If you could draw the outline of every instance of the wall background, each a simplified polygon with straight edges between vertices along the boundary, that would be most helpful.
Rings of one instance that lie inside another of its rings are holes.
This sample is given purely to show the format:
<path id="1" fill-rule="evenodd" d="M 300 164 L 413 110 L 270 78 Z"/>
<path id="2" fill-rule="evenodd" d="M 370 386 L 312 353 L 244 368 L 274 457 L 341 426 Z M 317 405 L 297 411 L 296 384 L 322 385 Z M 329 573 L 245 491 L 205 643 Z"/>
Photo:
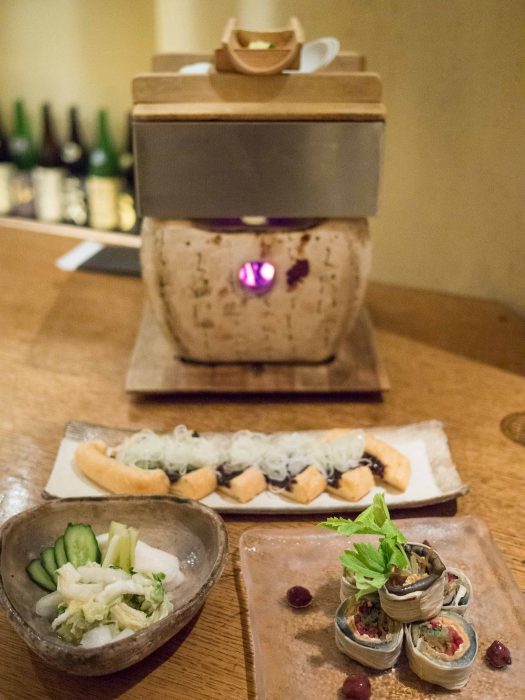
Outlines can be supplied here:
<path id="1" fill-rule="evenodd" d="M 211 51 L 217 44 L 226 18 L 235 13 L 243 22 L 257 26 L 280 26 L 291 13 L 300 16 L 308 39 L 326 35 L 337 35 L 343 47 L 366 54 L 369 68 L 382 74 L 388 118 L 380 213 L 372 223 L 374 250 L 373 278 L 379 281 L 502 300 L 525 315 L 525 16 L 525 0 L 243 0 L 0 0 L 0 105 L 4 112 L 17 95 L 26 98 L 33 112 L 45 97 L 63 111 L 72 102 L 78 103 L 89 121 L 98 106 L 110 105 L 115 131 L 121 130 L 129 99 L 129 81 L 135 73 L 149 69 L 152 52 L 157 51 Z"/>

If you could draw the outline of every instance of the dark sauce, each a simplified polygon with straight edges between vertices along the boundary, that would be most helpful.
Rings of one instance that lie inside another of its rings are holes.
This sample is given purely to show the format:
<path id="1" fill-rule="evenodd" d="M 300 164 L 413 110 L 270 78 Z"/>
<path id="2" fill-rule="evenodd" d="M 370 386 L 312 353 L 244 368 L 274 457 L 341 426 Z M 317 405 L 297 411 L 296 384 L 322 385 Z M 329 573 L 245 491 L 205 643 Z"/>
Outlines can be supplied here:
<path id="1" fill-rule="evenodd" d="M 327 478 L 327 484 L 332 487 L 334 488 L 338 488 L 342 477 L 342 473 L 334 469 L 333 473 L 328 477 Z"/>
<path id="2" fill-rule="evenodd" d="M 265 475 L 265 480 L 266 478 L 267 483 L 279 489 L 282 489 L 287 491 L 291 491 L 293 486 L 296 482 L 295 476 L 287 475 L 284 480 L 271 479 Z"/>
<path id="3" fill-rule="evenodd" d="M 216 472 L 218 485 L 221 486 L 228 487 L 233 479 L 241 474 L 244 470 L 230 471 L 225 471 L 225 464 L 220 464 L 222 465 L 218 466 Z"/>
<path id="4" fill-rule="evenodd" d="M 383 462 L 373 455 L 365 451 L 363 454 L 363 459 L 367 459 L 367 463 L 373 474 L 379 478 L 383 478 L 384 476 L 385 466 Z"/>

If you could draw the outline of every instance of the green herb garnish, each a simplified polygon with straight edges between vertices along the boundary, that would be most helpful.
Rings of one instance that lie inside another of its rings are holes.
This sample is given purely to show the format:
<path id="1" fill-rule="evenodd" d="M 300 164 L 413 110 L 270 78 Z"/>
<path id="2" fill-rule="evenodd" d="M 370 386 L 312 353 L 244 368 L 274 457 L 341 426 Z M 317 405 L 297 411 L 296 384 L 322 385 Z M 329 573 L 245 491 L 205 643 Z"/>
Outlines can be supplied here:
<path id="1" fill-rule="evenodd" d="M 405 537 L 392 522 L 383 494 L 376 494 L 370 507 L 366 509 L 354 520 L 336 517 L 329 518 L 319 525 L 346 536 L 366 534 L 378 535 L 380 539 L 378 548 L 370 543 L 354 543 L 354 549 L 345 551 L 340 558 L 341 564 L 354 576 L 357 589 L 356 599 L 358 600 L 365 595 L 375 592 L 385 585 L 395 567 L 399 569 L 405 569 L 409 567 L 409 561 L 403 546 L 407 541 Z"/>

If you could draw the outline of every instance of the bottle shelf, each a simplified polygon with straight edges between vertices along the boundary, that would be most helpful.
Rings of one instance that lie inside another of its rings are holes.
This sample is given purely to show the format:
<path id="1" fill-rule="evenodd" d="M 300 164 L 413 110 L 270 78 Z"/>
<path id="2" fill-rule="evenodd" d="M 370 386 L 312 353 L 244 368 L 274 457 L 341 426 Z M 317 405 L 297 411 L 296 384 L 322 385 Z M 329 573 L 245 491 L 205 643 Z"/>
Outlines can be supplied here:
<path id="1" fill-rule="evenodd" d="M 96 241 L 104 245 L 121 247 L 140 248 L 141 244 L 141 238 L 139 235 L 107 231 L 102 231 L 90 228 L 60 223 L 48 223 L 31 219 L 16 217 L 0 217 L 0 228 L 15 230 L 23 230 L 31 232 L 68 237 L 83 240 L 91 240 Z"/>

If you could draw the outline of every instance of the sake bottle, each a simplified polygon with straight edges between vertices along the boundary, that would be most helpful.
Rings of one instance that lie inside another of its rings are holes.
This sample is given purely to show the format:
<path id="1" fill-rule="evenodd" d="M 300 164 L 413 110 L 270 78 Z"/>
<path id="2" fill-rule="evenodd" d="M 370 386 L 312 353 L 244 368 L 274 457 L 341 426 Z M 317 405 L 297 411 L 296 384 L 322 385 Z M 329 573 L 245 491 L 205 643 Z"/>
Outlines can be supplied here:
<path id="1" fill-rule="evenodd" d="M 127 119 L 126 134 L 126 142 L 124 148 L 119 158 L 119 167 L 122 180 L 122 187 L 119 197 L 119 229 L 124 232 L 133 233 L 139 233 L 139 223 L 136 211 L 135 196 L 134 162 L 131 115 L 129 114 Z"/>
<path id="2" fill-rule="evenodd" d="M 108 118 L 106 110 L 99 110 L 97 121 L 97 136 L 95 145 L 89 155 L 87 186 L 89 225 L 95 229 L 106 230 L 117 229 L 119 224 L 118 199 L 120 184 L 118 161 L 109 131 Z"/>
<path id="3" fill-rule="evenodd" d="M 68 137 L 62 147 L 62 161 L 66 169 L 64 184 L 64 221 L 85 227 L 88 221 L 88 213 L 85 180 L 87 175 L 88 159 L 88 153 L 81 134 L 77 108 L 73 106 L 69 110 L 68 120 L 69 124 L 69 130 Z"/>
<path id="4" fill-rule="evenodd" d="M 10 212 L 11 206 L 11 180 L 14 170 L 14 166 L 11 159 L 6 132 L 4 131 L 2 119 L 0 113 L 0 216 L 5 216 Z"/>
<path id="5" fill-rule="evenodd" d="M 43 221 L 56 223 L 61 221 L 63 217 L 63 190 L 65 175 L 61 157 L 61 149 L 56 134 L 50 105 L 46 102 L 42 107 L 42 142 L 38 155 L 37 164 L 32 173 L 33 180 L 36 218 Z"/>
<path id="6" fill-rule="evenodd" d="M 11 214 L 24 217 L 34 217 L 34 199 L 31 172 L 36 162 L 31 130 L 23 100 L 16 100 L 14 107 L 14 128 L 9 143 L 9 148 L 16 170 L 11 180 Z"/>

